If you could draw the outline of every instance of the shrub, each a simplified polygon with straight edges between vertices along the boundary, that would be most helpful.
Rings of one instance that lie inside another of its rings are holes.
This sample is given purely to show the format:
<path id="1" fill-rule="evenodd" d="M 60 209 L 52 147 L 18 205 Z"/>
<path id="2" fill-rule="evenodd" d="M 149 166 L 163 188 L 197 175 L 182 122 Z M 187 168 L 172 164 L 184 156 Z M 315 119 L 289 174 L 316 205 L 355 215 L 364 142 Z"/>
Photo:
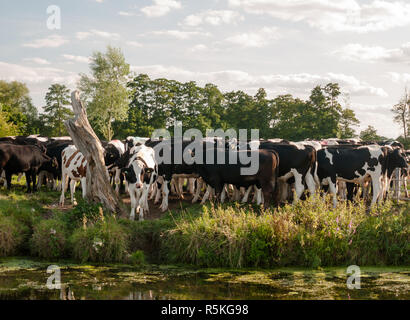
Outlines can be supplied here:
<path id="1" fill-rule="evenodd" d="M 0 214 L 0 256 L 9 256 L 18 253 L 19 249 L 24 242 L 25 234 L 29 231 L 23 225 L 19 224 L 17 220 L 12 217 L 8 217 Z"/>
<path id="2" fill-rule="evenodd" d="M 133 254 L 132 253 L 129 259 L 131 264 L 136 265 L 145 265 L 146 261 L 144 252 L 140 250 L 136 250 Z"/>
<path id="3" fill-rule="evenodd" d="M 61 218 L 67 226 L 68 229 L 72 231 L 77 228 L 83 225 L 85 221 L 87 225 L 91 225 L 99 221 L 104 219 L 102 212 L 102 208 L 101 204 L 93 203 L 81 198 L 78 202 L 77 206 L 75 206 L 72 210 L 65 213 Z"/>
<path id="4" fill-rule="evenodd" d="M 73 257 L 77 260 L 84 262 L 90 261 L 93 262 L 124 262 L 127 255 L 127 235 L 123 228 L 118 223 L 115 219 L 111 218 L 99 222 L 85 229 L 81 227 L 75 230 L 71 238 L 71 242 L 73 250 Z"/>
<path id="5" fill-rule="evenodd" d="M 60 220 L 54 219 L 47 220 L 43 220 L 34 226 L 34 231 L 30 241 L 31 251 L 34 255 L 47 259 L 54 259 L 61 258 L 65 256 L 67 252 L 67 238 L 65 226 Z"/>
<path id="6" fill-rule="evenodd" d="M 188 219 L 178 219 L 172 229 L 165 232 L 162 241 L 162 250 L 171 262 L 180 262 L 209 267 L 248 267 L 303 266 L 308 267 L 331 266 L 347 264 L 371 265 L 380 264 L 389 265 L 408 264 L 410 247 L 409 237 L 410 225 L 409 204 L 397 206 L 389 202 L 368 212 L 364 203 L 354 204 L 340 203 L 336 209 L 332 207 L 331 202 L 320 199 L 310 199 L 293 206 L 289 205 L 272 210 L 256 212 L 250 207 L 204 207 L 202 215 Z"/>

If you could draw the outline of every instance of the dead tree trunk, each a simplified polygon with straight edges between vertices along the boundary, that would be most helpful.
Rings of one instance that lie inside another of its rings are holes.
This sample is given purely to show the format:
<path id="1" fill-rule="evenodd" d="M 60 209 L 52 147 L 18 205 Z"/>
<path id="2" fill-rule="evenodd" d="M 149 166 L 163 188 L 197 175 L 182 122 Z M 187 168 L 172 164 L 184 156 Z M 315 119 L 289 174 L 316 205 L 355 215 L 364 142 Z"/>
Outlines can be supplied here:
<path id="1" fill-rule="evenodd" d="M 123 204 L 110 185 L 108 172 L 105 165 L 103 148 L 99 139 L 96 135 L 89 123 L 86 112 L 80 99 L 79 91 L 73 91 L 71 97 L 73 110 L 76 118 L 65 121 L 65 125 L 77 149 L 83 154 L 87 161 L 86 181 L 87 179 L 86 198 L 90 201 L 101 203 L 112 212 L 117 213 L 121 215 L 125 215 L 125 210 Z"/>

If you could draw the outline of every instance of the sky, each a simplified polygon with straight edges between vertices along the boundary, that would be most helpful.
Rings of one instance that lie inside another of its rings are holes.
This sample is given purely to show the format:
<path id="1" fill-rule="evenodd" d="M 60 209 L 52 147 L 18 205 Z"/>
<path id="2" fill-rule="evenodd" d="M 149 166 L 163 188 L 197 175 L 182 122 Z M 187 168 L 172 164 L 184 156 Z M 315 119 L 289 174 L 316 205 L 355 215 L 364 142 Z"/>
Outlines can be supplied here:
<path id="1" fill-rule="evenodd" d="M 74 91 L 80 73 L 89 73 L 89 57 L 96 51 L 105 51 L 107 45 L 121 48 L 133 72 L 147 74 L 152 78 L 165 78 L 183 81 L 195 81 L 200 85 L 215 83 L 222 91 L 241 90 L 254 95 L 260 87 L 265 88 L 270 99 L 280 94 L 289 94 L 306 99 L 314 86 L 334 82 L 339 82 L 343 93 L 342 104 L 353 109 L 361 123 L 358 132 L 371 125 L 377 128 L 379 134 L 395 139 L 401 132 L 400 127 L 392 121 L 391 107 L 399 101 L 410 82 L 410 1 L 390 0 L 140 0 L 80 0 L 62 1 L 2 0 L 0 6 L 0 79 L 27 83 L 34 104 L 41 110 L 48 87 L 54 83 L 64 83 Z M 59 29 L 55 10 L 57 6 L 61 19 Z"/>

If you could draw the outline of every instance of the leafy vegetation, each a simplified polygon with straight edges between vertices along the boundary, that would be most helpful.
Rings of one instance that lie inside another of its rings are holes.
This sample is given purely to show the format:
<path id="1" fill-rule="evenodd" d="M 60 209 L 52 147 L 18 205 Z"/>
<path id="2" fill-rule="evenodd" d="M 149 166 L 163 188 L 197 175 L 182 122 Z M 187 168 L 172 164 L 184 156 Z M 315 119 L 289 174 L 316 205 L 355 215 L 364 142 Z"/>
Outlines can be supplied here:
<path id="1" fill-rule="evenodd" d="M 56 219 L 46 219 L 38 222 L 34 227 L 33 233 L 32 237 L 30 241 L 31 249 L 31 253 L 35 256 L 47 259 L 55 259 L 62 258 L 66 257 L 68 249 L 67 246 L 67 233 L 66 226 L 60 220 Z"/>
<path id="2" fill-rule="evenodd" d="M 82 262 L 92 261 L 93 262 L 124 262 L 126 259 L 128 254 L 127 249 L 128 239 L 127 235 L 115 219 L 111 218 L 96 223 L 89 227 L 79 228 L 75 230 L 71 237 L 72 249 L 73 258 Z"/>
<path id="3" fill-rule="evenodd" d="M 268 267 L 299 266 L 310 267 L 337 266 L 349 264 L 368 265 L 409 265 L 410 204 L 388 202 L 370 211 L 360 202 L 353 205 L 341 202 L 334 210 L 330 202 L 317 199 L 299 202 L 296 206 L 287 205 L 283 207 L 267 210 L 251 205 L 226 204 L 218 207 L 181 203 L 181 209 L 166 213 L 159 219 L 139 222 L 115 218 L 105 214 L 100 206 L 81 201 L 76 208 L 62 211 L 53 204 L 58 203 L 58 192 L 42 192 L 28 196 L 23 189 L 0 196 L 0 256 L 30 254 L 46 259 L 70 258 L 82 262 L 120 262 L 142 265 L 146 262 L 163 264 L 172 263 L 211 267 Z"/>

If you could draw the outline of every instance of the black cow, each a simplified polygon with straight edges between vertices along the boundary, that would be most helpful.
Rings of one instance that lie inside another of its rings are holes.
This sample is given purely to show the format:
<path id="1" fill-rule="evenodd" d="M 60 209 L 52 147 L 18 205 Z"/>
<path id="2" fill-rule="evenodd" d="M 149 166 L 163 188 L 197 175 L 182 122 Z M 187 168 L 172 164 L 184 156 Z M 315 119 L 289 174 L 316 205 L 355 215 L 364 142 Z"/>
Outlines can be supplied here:
<path id="1" fill-rule="evenodd" d="M 5 143 L 17 145 L 30 145 L 38 147 L 41 151 L 41 152 L 46 153 L 46 142 L 41 141 L 38 139 L 34 137 L 21 136 L 18 136 L 14 137 L 6 137 L 0 138 L 0 144 Z"/>
<path id="2" fill-rule="evenodd" d="M 11 176 L 16 173 L 25 172 L 27 184 L 27 192 L 36 191 L 37 188 L 36 183 L 36 177 L 39 170 L 43 169 L 54 173 L 58 168 L 57 159 L 48 157 L 48 156 L 40 151 L 37 147 L 28 145 L 24 146 L 9 144 L 0 144 L 0 171 L 5 170 L 7 186 L 10 191 L 11 186 Z M 31 187 L 31 182 L 33 182 L 33 190 Z"/>
<path id="3" fill-rule="evenodd" d="M 229 184 L 233 185 L 237 188 L 243 187 L 247 188 L 254 185 L 261 189 L 264 196 L 264 203 L 266 208 L 269 204 L 271 199 L 276 189 L 279 167 L 279 155 L 273 150 L 238 151 L 221 149 L 207 149 L 207 152 L 213 152 L 214 155 L 213 164 L 205 163 L 192 165 L 193 172 L 197 173 L 205 182 L 215 190 L 216 198 L 219 200 L 225 184 Z M 250 164 L 241 164 L 240 159 L 241 152 L 245 158 L 253 157 L 258 160 L 258 169 L 257 173 L 250 175 L 242 175 L 241 170 L 245 168 L 249 168 Z M 218 163 L 218 152 L 223 154 L 222 158 L 225 163 Z M 236 160 L 236 164 L 230 163 L 230 159 L 232 155 Z"/>
<path id="4" fill-rule="evenodd" d="M 44 175 L 48 177 L 54 179 L 54 185 L 53 189 L 57 191 L 57 180 L 60 179 L 61 181 L 62 167 L 62 151 L 70 145 L 73 145 L 73 141 L 64 139 L 65 140 L 50 140 L 46 145 L 46 155 L 52 158 L 56 158 L 58 165 L 58 169 L 52 173 L 46 170 L 40 170 L 39 175 L 38 187 L 40 188 L 42 184 Z"/>

